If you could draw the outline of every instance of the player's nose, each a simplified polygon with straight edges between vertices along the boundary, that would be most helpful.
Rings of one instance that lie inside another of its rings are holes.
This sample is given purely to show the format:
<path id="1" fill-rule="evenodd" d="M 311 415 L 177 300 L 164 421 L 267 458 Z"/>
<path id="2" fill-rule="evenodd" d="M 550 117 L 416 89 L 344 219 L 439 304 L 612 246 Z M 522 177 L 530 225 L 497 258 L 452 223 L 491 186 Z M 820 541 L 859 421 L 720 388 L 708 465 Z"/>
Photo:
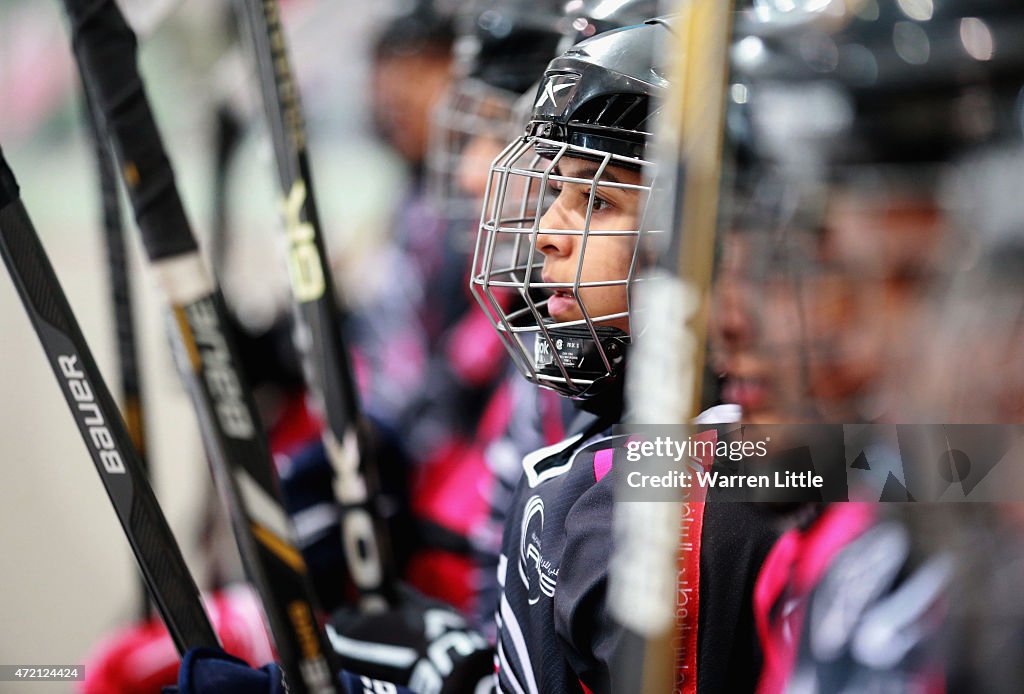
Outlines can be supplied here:
<path id="1" fill-rule="evenodd" d="M 561 202 L 561 196 L 551 205 L 541 218 L 539 224 L 539 231 L 535 245 L 537 249 L 547 257 L 565 257 L 571 255 L 577 238 L 577 234 L 557 233 L 561 231 L 574 231 L 578 227 L 572 222 L 572 217 Z"/>

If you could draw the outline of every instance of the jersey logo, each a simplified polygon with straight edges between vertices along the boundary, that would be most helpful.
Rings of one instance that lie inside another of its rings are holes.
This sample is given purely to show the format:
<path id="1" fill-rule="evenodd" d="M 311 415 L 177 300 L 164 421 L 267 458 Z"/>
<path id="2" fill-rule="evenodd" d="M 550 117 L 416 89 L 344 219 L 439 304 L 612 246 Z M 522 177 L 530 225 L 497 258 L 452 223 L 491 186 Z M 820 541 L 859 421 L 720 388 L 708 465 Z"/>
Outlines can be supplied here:
<path id="1" fill-rule="evenodd" d="M 559 569 L 543 558 L 543 548 L 542 539 L 544 523 L 544 501 L 539 495 L 533 495 L 525 504 L 521 527 L 519 573 L 528 594 L 528 604 L 533 605 L 539 601 L 542 594 L 553 598 Z"/>
<path id="2" fill-rule="evenodd" d="M 534 106 L 535 110 L 543 110 L 545 114 L 554 115 L 561 114 L 571 99 L 580 78 L 577 74 L 556 74 L 547 78 L 543 84 Z"/>
<path id="3" fill-rule="evenodd" d="M 561 455 L 577 443 L 582 437 L 582 431 L 558 443 L 543 447 L 527 454 L 523 458 L 522 463 L 527 481 L 531 489 L 548 479 L 555 477 L 567 472 L 571 469 L 575 454 L 568 456 Z M 564 462 L 561 458 L 565 458 Z"/>

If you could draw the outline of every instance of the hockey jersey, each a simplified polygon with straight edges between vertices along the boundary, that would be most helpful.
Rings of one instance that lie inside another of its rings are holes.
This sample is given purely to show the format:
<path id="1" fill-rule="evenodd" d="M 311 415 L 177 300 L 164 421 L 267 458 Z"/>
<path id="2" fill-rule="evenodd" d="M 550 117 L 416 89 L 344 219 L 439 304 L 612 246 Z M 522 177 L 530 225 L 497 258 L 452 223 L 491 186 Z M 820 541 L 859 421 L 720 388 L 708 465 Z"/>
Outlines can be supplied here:
<path id="1" fill-rule="evenodd" d="M 497 613 L 498 635 L 496 662 L 499 691 L 518 693 L 624 691 L 628 684 L 617 682 L 612 662 L 626 635 L 607 612 L 606 603 L 609 558 L 613 550 L 611 531 L 616 450 L 622 451 L 627 438 L 608 436 L 609 421 L 597 420 L 563 442 L 536 451 L 523 459 L 523 473 L 509 510 L 498 574 L 503 591 Z M 761 666 L 752 608 L 752 595 L 757 572 L 777 536 L 771 518 L 754 504 L 717 501 L 712 494 L 704 505 L 700 549 L 700 583 L 697 614 L 696 692 L 753 692 Z"/>

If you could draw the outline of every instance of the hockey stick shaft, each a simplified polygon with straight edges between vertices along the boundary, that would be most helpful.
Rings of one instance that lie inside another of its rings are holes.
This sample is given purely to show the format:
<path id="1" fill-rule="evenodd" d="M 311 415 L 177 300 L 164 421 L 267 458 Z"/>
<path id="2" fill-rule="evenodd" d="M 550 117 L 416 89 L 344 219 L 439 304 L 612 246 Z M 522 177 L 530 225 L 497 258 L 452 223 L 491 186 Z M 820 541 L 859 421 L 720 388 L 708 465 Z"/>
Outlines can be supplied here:
<path id="1" fill-rule="evenodd" d="M 214 116 L 215 122 L 214 133 L 215 147 L 213 205 L 210 251 L 211 259 L 215 277 L 222 277 L 227 264 L 230 229 L 228 205 L 230 167 L 241 142 L 243 126 L 230 103 L 226 99 L 216 107 Z"/>
<path id="2" fill-rule="evenodd" d="M 288 262 L 299 335 L 298 346 L 303 358 L 307 385 L 314 394 L 327 424 L 323 433 L 326 450 L 335 471 L 335 491 L 340 510 L 340 523 L 347 564 L 364 608 L 373 609 L 394 601 L 396 572 L 384 526 L 373 510 L 378 482 L 361 415 L 353 371 L 343 337 L 338 303 L 317 208 L 306 143 L 305 127 L 297 83 L 290 65 L 277 0 L 235 0 L 258 68 L 260 86 L 278 169 L 288 241 Z"/>
<path id="3" fill-rule="evenodd" d="M 260 592 L 277 651 L 293 692 L 336 692 L 334 656 L 319 625 L 310 583 L 302 557 L 290 540 L 291 528 L 278 493 L 274 467 L 251 393 L 245 386 L 235 350 L 226 332 L 225 307 L 219 291 L 203 265 L 136 65 L 137 39 L 113 0 L 63 0 L 70 20 L 75 55 L 86 86 L 100 113 L 102 129 L 110 139 L 131 201 L 147 255 L 170 301 L 174 327 L 172 334 L 178 365 L 192 396 L 214 478 L 230 514 L 240 552 L 249 577 Z"/>
<path id="4" fill-rule="evenodd" d="M 675 191 L 661 189 L 672 197 L 666 220 L 672 239 L 644 290 L 652 328 L 639 338 L 630 363 L 635 365 L 628 393 L 632 424 L 671 424 L 686 427 L 700 411 L 709 300 L 717 220 L 728 67 L 728 49 L 733 17 L 732 0 L 687 0 L 677 21 L 672 89 L 663 112 L 661 144 L 668 154 L 659 174 L 673 177 Z M 681 497 L 677 503 L 620 503 L 615 523 L 616 554 L 612 562 L 609 595 L 610 611 L 628 632 L 624 641 L 635 645 L 623 668 L 640 669 L 628 680 L 637 692 L 696 691 L 696 673 L 676 669 L 684 662 L 681 651 L 687 640 L 671 616 L 676 611 L 697 613 L 698 605 L 679 606 L 681 520 L 686 499 Z M 682 627 L 696 632 L 696 622 Z"/>
<path id="5" fill-rule="evenodd" d="M 97 366 L 44 249 L 22 204 L 14 176 L 0 152 L 0 251 L 28 315 L 32 323 L 134 553 L 151 596 L 180 654 L 197 646 L 217 647 L 218 640 L 200 601 L 199 592 L 142 469 L 140 456 L 133 446 L 130 435 Z"/>
<path id="6" fill-rule="evenodd" d="M 129 265 L 118 191 L 117 176 L 110 151 L 105 144 L 98 126 L 93 104 L 84 97 L 86 117 L 93 143 L 100 185 L 101 219 L 106 249 L 121 389 L 121 411 L 134 448 L 139 453 L 140 470 L 146 478 L 150 478 L 141 387 Z M 150 610 L 148 594 L 144 582 L 140 594 L 139 614 L 141 619 L 148 617 Z"/>

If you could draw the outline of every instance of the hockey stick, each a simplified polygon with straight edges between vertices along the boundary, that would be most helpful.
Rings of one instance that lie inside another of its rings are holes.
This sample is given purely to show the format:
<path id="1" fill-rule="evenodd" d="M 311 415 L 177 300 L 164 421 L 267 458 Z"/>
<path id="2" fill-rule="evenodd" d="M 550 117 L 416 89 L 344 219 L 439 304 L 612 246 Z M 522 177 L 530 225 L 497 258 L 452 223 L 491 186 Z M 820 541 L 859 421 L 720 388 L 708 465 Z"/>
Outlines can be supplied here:
<path id="1" fill-rule="evenodd" d="M 224 99 L 215 109 L 214 120 L 214 155 L 213 178 L 214 182 L 209 250 L 209 255 L 214 277 L 223 278 L 226 272 L 229 244 L 229 217 L 228 208 L 229 170 L 241 137 L 241 125 L 232 107 Z M 228 581 L 229 568 L 225 565 L 225 558 L 219 553 L 224 535 L 226 518 L 217 502 L 217 489 L 213 486 L 207 486 L 204 491 L 204 499 L 198 533 L 200 546 L 205 558 L 207 589 L 220 591 Z"/>
<path id="2" fill-rule="evenodd" d="M 393 601 L 396 573 L 384 524 L 372 513 L 378 487 L 358 400 L 358 393 L 341 328 L 340 313 L 317 210 L 306 144 L 305 126 L 297 86 L 288 60 L 277 0 L 235 0 L 258 67 L 262 97 L 273 142 L 281 187 L 288 244 L 288 265 L 296 314 L 297 346 L 302 356 L 307 386 L 314 395 L 327 424 L 323 432 L 324 444 L 335 473 L 335 494 L 339 504 L 342 539 L 348 569 L 359 592 L 362 609 L 378 609 Z"/>
<path id="3" fill-rule="evenodd" d="M 44 350 L 139 565 L 147 587 L 179 653 L 198 646 L 217 647 L 218 640 L 200 600 L 199 592 L 142 469 L 140 457 L 100 372 L 19 195 L 16 180 L 0 150 L 0 252 Z"/>
<path id="4" fill-rule="evenodd" d="M 215 144 L 213 210 L 210 245 L 210 255 L 215 277 L 223 277 L 227 262 L 230 229 L 228 209 L 229 170 L 241 140 L 243 126 L 232 105 L 226 99 L 216 106 L 214 116 L 214 134 Z"/>
<path id="5" fill-rule="evenodd" d="M 93 143 L 100 186 L 102 224 L 106 249 L 121 388 L 121 411 L 133 445 L 139 456 L 140 471 L 148 481 L 150 477 L 139 369 L 132 292 L 117 180 L 111 152 L 104 143 L 98 126 L 93 104 L 83 95 L 85 113 Z M 144 581 L 140 592 L 139 617 L 144 620 L 149 616 L 151 607 Z"/>
<path id="6" fill-rule="evenodd" d="M 260 593 L 278 653 L 293 692 L 338 692 L 333 654 L 319 625 L 303 557 L 289 540 L 292 531 L 278 494 L 274 467 L 253 400 L 241 376 L 238 357 L 226 333 L 222 295 L 204 267 L 174 181 L 174 176 L 146 97 L 136 63 L 137 39 L 113 0 L 63 0 L 70 21 L 75 55 L 89 94 L 99 108 L 102 128 L 111 139 L 138 223 L 146 253 L 170 301 L 175 327 L 173 334 L 178 365 L 189 388 L 198 417 L 214 479 L 229 510 L 239 549 L 250 578 Z"/>
<path id="7" fill-rule="evenodd" d="M 630 423 L 688 425 L 700 411 L 709 300 L 717 220 L 729 42 L 733 17 L 731 0 L 687 0 L 677 23 L 672 88 L 663 111 L 660 142 L 666 155 L 658 175 L 668 174 L 675 191 L 660 183 L 662 193 L 674 194 L 666 219 L 670 243 L 636 301 L 649 316 L 645 332 L 637 337 L 627 392 Z M 609 609 L 628 634 L 629 656 L 617 666 L 630 670 L 630 688 L 639 692 L 696 691 L 696 672 L 677 672 L 680 645 L 689 635 L 676 633 L 675 612 L 695 611 L 676 601 L 680 575 L 680 525 L 685 497 L 674 503 L 617 503 L 615 518 L 615 553 L 610 566 Z M 696 649 L 696 624 L 689 625 L 694 636 L 688 647 Z"/>

